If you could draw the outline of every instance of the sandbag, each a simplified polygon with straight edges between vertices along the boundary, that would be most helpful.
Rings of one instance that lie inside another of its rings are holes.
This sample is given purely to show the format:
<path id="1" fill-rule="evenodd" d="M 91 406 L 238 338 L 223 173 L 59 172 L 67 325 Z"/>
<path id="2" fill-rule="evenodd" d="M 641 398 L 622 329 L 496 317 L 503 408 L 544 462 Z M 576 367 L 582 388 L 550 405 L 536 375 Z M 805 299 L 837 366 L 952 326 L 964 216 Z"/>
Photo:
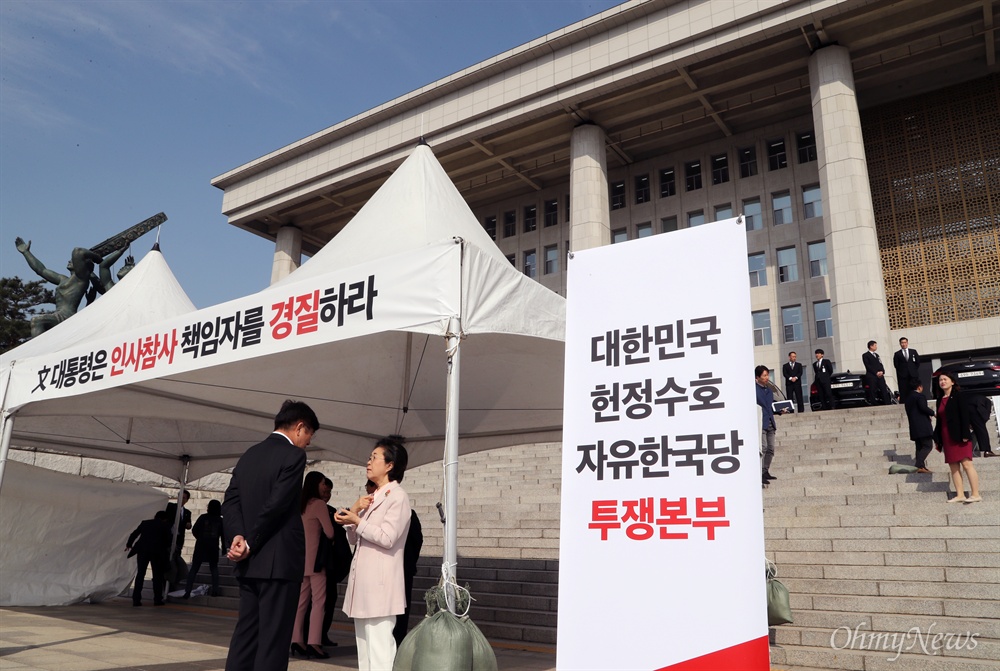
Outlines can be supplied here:
<path id="1" fill-rule="evenodd" d="M 489 643 L 479 628 L 466 616 L 456 616 L 446 609 L 443 589 L 439 586 L 429 589 L 425 596 L 429 614 L 413 629 L 406 636 L 397 650 L 392 671 L 497 671 L 498 667 L 495 655 Z M 468 610 L 469 600 L 468 592 L 463 590 L 456 605 L 464 612 Z"/>
<path id="2" fill-rule="evenodd" d="M 775 579 L 776 567 L 772 562 L 766 560 L 766 580 L 768 626 L 774 626 L 793 623 L 789 593 L 786 587 L 779 581 Z"/>
<path id="3" fill-rule="evenodd" d="M 912 465 L 898 464 L 893 464 L 889 470 L 889 474 L 908 474 L 915 473 L 919 470 L 917 467 Z"/>
<path id="4" fill-rule="evenodd" d="M 401 669 L 394 664 L 394 671 L 471 671 L 473 662 L 473 642 L 469 630 L 460 619 L 446 611 L 440 611 L 427 619 L 418 636 L 413 637 L 414 649 L 411 669 Z"/>

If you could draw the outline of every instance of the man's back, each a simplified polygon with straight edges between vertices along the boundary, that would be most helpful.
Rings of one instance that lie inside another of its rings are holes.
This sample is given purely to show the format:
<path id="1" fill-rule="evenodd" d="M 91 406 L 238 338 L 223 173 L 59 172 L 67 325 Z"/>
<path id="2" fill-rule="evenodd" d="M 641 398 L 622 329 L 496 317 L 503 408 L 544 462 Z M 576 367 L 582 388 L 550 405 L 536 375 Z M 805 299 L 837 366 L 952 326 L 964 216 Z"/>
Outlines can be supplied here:
<path id="1" fill-rule="evenodd" d="M 273 434 L 264 441 L 248 449 L 240 459 L 234 471 L 223 505 L 223 518 L 227 541 L 238 535 L 244 536 L 250 547 L 250 555 L 247 560 L 235 564 L 239 577 L 301 581 L 304 571 L 305 540 L 299 505 L 302 479 L 305 467 L 305 452 L 280 435 Z"/>

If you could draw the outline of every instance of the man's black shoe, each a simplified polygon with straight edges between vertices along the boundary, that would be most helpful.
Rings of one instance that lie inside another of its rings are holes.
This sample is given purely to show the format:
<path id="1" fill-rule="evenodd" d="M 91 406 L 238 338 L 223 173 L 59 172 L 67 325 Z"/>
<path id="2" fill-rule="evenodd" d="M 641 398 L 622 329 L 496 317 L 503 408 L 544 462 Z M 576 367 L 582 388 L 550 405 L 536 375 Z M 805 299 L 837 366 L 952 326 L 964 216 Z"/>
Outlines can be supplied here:
<path id="1" fill-rule="evenodd" d="M 777 480 L 776 476 L 771 475 L 769 472 L 764 472 L 763 477 L 764 480 Z"/>

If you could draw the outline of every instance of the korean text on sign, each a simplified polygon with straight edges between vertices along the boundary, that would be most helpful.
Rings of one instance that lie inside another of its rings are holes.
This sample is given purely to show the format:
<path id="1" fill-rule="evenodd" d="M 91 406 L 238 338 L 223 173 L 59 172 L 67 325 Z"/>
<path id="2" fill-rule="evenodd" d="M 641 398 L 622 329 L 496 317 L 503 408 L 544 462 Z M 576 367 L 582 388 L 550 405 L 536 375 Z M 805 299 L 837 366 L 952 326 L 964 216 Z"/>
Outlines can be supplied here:
<path id="1" fill-rule="evenodd" d="M 730 527 L 730 522 L 726 517 L 725 496 L 712 500 L 696 496 L 693 506 L 689 506 L 689 500 L 686 496 L 676 499 L 647 497 L 631 500 L 592 500 L 589 529 L 600 531 L 601 541 L 608 541 L 610 533 L 624 528 L 625 536 L 632 540 L 642 541 L 652 539 L 655 535 L 658 540 L 683 540 L 689 537 L 688 531 L 693 528 L 704 528 L 708 542 L 715 540 L 717 528 Z"/>

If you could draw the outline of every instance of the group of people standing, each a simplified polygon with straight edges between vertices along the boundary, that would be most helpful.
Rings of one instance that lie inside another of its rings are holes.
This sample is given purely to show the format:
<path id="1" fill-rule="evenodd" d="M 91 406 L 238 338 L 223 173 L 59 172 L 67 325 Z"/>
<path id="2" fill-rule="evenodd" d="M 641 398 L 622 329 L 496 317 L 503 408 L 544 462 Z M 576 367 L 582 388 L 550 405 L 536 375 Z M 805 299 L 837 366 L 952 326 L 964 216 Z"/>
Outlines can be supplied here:
<path id="1" fill-rule="evenodd" d="M 328 603 L 336 600 L 335 576 L 328 576 L 322 553 L 341 526 L 354 551 L 342 610 L 354 620 L 360 670 L 391 670 L 397 646 L 394 630 L 398 617 L 408 614 L 408 592 L 406 547 L 413 517 L 408 495 L 401 486 L 409 457 L 398 436 L 378 440 L 367 461 L 366 472 L 371 488 L 348 508 L 331 510 L 326 504 L 333 486 L 319 471 L 305 476 L 305 452 L 320 424 L 314 412 L 304 402 L 286 401 L 275 418 L 273 434 L 246 451 L 235 468 L 222 505 L 225 538 L 229 541 L 227 556 L 235 564 L 240 593 L 239 613 L 225 667 L 227 671 L 273 671 L 287 668 L 289 654 L 323 658 L 329 655 L 322 647 L 327 626 L 323 621 Z"/>
<path id="2" fill-rule="evenodd" d="M 867 402 L 871 405 L 881 404 L 886 405 L 893 403 L 895 398 L 888 385 L 885 375 L 885 368 L 878 351 L 878 343 L 871 339 L 867 345 L 867 351 L 861 356 L 865 370 L 864 377 Z M 893 363 L 899 385 L 900 394 L 904 397 L 918 379 L 919 361 L 917 352 L 908 348 L 908 339 L 900 338 L 900 350 L 893 355 Z M 813 376 L 820 405 L 822 410 L 831 410 L 834 406 L 831 384 L 834 371 L 832 362 L 826 358 L 824 349 L 816 349 L 814 353 Z M 795 401 L 798 413 L 804 412 L 802 380 L 804 369 L 803 364 L 797 360 L 797 353 L 793 351 L 788 353 L 788 360 L 782 367 L 786 399 Z"/>
<path id="3" fill-rule="evenodd" d="M 941 372 L 937 377 L 934 395 L 937 400 L 936 412 L 929 407 L 919 375 L 920 358 L 917 351 L 909 347 L 908 338 L 899 339 L 900 348 L 892 357 L 899 388 L 899 396 L 905 403 L 910 435 L 916 446 L 916 466 L 919 473 L 930 473 L 926 460 L 934 446 L 944 455 L 957 496 L 948 501 L 972 503 L 981 501 L 978 475 L 973 465 L 973 435 L 984 457 L 994 457 L 986 424 L 991 414 L 991 404 L 987 396 L 976 394 L 964 394 L 951 374 Z M 766 366 L 757 366 L 755 370 L 757 404 L 761 407 L 762 427 L 762 485 L 776 479 L 768 470 L 773 459 L 776 428 L 773 385 L 769 382 L 769 372 Z M 895 400 L 885 378 L 885 368 L 877 351 L 879 345 L 872 339 L 862 357 L 865 370 L 867 400 L 869 404 L 890 404 Z M 831 379 L 834 368 L 822 349 L 816 349 L 813 366 L 814 380 L 823 409 L 832 409 Z M 799 412 L 803 411 L 802 375 L 804 366 L 798 361 L 796 352 L 790 352 L 782 370 L 787 398 L 795 403 Z M 969 484 L 969 496 L 965 496 L 963 473 Z"/>
<path id="4" fill-rule="evenodd" d="M 214 596 L 219 595 L 219 581 L 218 564 L 220 552 L 224 551 L 221 503 L 216 500 L 209 501 L 206 513 L 200 516 L 192 528 L 190 511 L 184 507 L 190 498 L 190 493 L 185 491 L 182 499 L 183 503 L 175 542 L 173 536 L 173 526 L 177 516 L 177 503 L 171 502 L 151 519 L 145 520 L 129 535 L 125 549 L 129 557 L 136 556 L 137 574 L 133 588 L 133 606 L 138 607 L 142 605 L 141 597 L 147 568 L 152 568 L 153 582 L 154 606 L 165 605 L 164 595 L 168 574 L 171 574 L 171 564 L 187 568 L 180 556 L 185 537 L 185 529 L 192 529 L 196 542 L 191 569 L 186 576 L 184 598 L 190 597 L 195 577 L 202 564 L 208 563 L 212 579 L 210 594 Z M 172 579 L 179 585 L 182 578 L 175 568 Z M 171 557 L 171 545 L 175 547 Z"/>

